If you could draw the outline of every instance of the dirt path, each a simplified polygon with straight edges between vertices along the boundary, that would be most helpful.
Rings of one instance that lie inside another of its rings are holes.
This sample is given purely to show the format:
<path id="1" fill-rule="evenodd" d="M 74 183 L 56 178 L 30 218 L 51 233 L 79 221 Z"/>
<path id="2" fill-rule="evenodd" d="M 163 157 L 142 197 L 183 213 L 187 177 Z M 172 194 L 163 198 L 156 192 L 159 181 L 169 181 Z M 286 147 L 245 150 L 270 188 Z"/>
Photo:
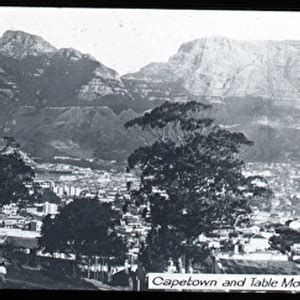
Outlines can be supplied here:
<path id="1" fill-rule="evenodd" d="M 91 279 L 83 279 L 87 282 L 94 285 L 97 289 L 101 290 L 110 291 L 114 290 L 117 291 L 128 291 L 130 290 L 129 287 L 111 286 L 103 283 L 97 280 Z"/>
<path id="2" fill-rule="evenodd" d="M 13 279 L 9 278 L 6 279 L 6 285 L 8 282 L 8 284 L 12 283 L 11 284 L 26 288 L 42 289 L 46 289 L 48 288 L 43 285 L 39 284 L 30 282 L 29 281 Z"/>
<path id="3" fill-rule="evenodd" d="M 92 283 L 90 283 L 90 287 L 80 288 L 80 285 L 77 289 L 76 286 L 67 285 L 64 287 L 60 286 L 56 287 L 52 284 L 41 284 L 34 282 L 26 280 L 18 279 L 6 278 L 6 281 L 3 287 L 3 288 L 7 288 L 9 289 L 13 288 L 20 289 L 41 289 L 45 290 L 45 289 L 49 290 L 68 289 L 77 290 L 75 289 L 82 290 L 94 290 L 99 288 Z"/>

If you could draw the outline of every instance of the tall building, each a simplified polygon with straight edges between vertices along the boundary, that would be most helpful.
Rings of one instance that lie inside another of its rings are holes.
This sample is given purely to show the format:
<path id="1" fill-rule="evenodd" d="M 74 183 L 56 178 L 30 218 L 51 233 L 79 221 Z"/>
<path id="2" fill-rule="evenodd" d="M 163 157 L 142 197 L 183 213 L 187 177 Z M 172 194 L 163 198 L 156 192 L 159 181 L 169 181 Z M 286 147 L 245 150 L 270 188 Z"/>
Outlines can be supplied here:
<path id="1" fill-rule="evenodd" d="M 43 212 L 45 215 L 49 215 L 50 213 L 50 215 L 57 214 L 58 212 L 58 207 L 57 205 L 53 203 L 45 202 L 43 208 Z"/>

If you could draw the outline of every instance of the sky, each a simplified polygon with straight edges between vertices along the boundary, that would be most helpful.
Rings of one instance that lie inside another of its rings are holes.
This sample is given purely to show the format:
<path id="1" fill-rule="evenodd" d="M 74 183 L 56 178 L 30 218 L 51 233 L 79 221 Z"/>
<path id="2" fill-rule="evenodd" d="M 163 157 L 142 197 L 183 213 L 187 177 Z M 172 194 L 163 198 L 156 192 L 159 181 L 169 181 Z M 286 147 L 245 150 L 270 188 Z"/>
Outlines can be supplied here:
<path id="1" fill-rule="evenodd" d="M 0 36 L 7 30 L 20 30 L 39 35 L 58 48 L 72 47 L 84 53 L 88 53 L 104 64 L 116 70 L 122 75 L 126 73 L 134 72 L 151 62 L 166 62 L 171 55 L 175 54 L 181 44 L 194 39 L 210 36 L 225 36 L 232 38 L 244 40 L 248 39 L 255 40 L 276 40 L 291 39 L 300 40 L 300 12 L 269 12 L 247 11 L 214 11 L 178 10 L 106 9 L 62 8 L 42 8 L 0 7 Z"/>

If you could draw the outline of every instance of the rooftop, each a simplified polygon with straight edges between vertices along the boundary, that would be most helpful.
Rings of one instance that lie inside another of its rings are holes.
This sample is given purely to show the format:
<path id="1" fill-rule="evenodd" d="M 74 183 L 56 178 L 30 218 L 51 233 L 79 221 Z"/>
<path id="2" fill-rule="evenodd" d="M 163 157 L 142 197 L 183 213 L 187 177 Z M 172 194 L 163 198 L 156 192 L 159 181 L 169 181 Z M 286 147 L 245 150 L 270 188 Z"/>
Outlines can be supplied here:
<path id="1" fill-rule="evenodd" d="M 220 259 L 220 263 L 222 267 L 222 272 L 228 274 L 265 274 L 300 275 L 300 266 L 293 262 L 289 261 L 275 261 L 267 260 L 263 261 L 261 260 L 257 261 L 251 260 L 233 260 Z"/>
<path id="2" fill-rule="evenodd" d="M 0 228 L 0 237 L 3 236 L 13 237 L 20 238 L 32 238 L 32 239 L 40 237 L 40 234 L 36 232 L 32 231 L 28 231 L 19 229 L 9 228 Z"/>

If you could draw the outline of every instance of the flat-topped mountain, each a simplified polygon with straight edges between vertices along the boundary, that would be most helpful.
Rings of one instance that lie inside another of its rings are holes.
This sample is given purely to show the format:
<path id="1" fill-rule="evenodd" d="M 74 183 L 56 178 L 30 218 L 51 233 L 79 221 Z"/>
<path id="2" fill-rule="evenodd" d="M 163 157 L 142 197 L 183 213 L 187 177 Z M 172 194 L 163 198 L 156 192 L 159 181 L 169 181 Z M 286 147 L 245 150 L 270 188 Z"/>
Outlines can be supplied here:
<path id="1" fill-rule="evenodd" d="M 135 82 L 135 89 L 147 89 L 146 85 L 150 86 L 157 83 L 174 83 L 181 84 L 182 88 L 195 95 L 214 98 L 239 97 L 252 96 L 278 100 L 286 102 L 290 101 L 295 104 L 300 97 L 300 41 L 242 41 L 218 36 L 198 39 L 182 44 L 175 55 L 171 56 L 167 63 L 152 63 L 144 67 L 137 73 L 124 75 L 124 80 Z"/>

